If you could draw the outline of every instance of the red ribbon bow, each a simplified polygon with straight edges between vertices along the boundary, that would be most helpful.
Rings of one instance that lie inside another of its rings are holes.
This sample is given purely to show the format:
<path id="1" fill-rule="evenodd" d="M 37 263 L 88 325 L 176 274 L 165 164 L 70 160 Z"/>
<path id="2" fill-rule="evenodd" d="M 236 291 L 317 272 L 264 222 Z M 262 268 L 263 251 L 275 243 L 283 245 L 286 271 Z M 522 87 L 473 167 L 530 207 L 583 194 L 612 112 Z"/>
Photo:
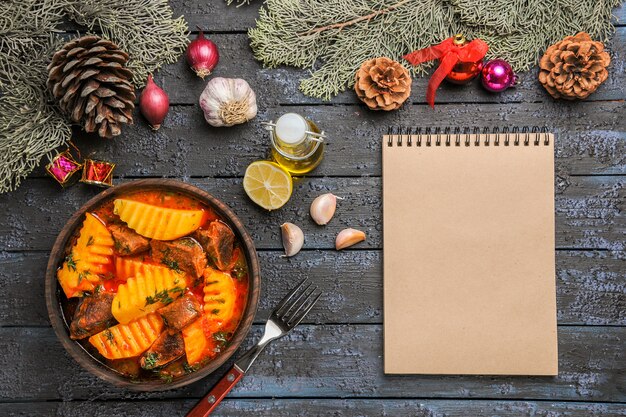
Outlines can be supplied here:
<path id="1" fill-rule="evenodd" d="M 455 37 L 450 37 L 439 44 L 412 52 L 402 57 L 414 65 L 418 65 L 422 63 L 436 59 L 440 59 L 440 65 L 431 77 L 428 84 L 426 97 L 429 105 L 434 108 L 435 93 L 438 87 L 441 83 L 452 70 L 457 63 L 462 62 L 475 62 L 483 58 L 489 49 L 487 43 L 479 39 L 475 39 L 467 43 L 461 44 L 455 43 Z"/>

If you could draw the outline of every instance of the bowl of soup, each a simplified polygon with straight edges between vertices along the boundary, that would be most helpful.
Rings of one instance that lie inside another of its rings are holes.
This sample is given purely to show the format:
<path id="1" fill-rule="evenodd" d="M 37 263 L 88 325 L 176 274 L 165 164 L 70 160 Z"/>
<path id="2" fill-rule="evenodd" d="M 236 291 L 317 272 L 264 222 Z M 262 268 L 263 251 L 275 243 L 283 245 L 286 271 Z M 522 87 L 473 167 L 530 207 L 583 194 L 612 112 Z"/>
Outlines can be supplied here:
<path id="1" fill-rule="evenodd" d="M 205 377 L 224 363 L 237 349 L 249 331 L 257 308 L 260 288 L 259 264 L 253 241 L 237 216 L 221 201 L 199 188 L 175 180 L 147 179 L 130 182 L 107 189 L 90 200 L 71 217 L 60 233 L 51 251 L 45 278 L 46 300 L 51 324 L 64 347 L 78 363 L 90 372 L 115 385 L 142 391 L 155 391 L 181 387 Z"/>

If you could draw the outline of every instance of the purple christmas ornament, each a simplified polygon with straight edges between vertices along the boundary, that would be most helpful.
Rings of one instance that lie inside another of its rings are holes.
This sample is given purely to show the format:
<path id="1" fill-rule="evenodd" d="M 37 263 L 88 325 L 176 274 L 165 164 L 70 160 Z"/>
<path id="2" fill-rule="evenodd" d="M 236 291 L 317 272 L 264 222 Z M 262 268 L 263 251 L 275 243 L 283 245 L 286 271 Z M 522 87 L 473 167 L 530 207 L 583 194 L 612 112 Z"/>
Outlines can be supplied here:
<path id="1" fill-rule="evenodd" d="M 494 59 L 485 64 L 481 72 L 481 79 L 483 87 L 490 92 L 502 92 L 508 88 L 516 85 L 518 81 L 518 77 L 514 73 L 512 68 L 509 63 L 501 59 Z"/>

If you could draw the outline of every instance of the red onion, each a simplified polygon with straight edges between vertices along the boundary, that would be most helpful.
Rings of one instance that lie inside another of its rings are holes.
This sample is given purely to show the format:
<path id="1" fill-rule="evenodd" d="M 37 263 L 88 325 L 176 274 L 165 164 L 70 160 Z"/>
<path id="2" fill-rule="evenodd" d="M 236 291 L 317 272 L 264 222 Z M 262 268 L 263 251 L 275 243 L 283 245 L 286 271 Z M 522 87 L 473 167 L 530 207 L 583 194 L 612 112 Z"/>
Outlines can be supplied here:
<path id="1" fill-rule="evenodd" d="M 149 75 L 147 83 L 141 94 L 139 101 L 139 106 L 141 114 L 146 118 L 153 130 L 158 130 L 159 129 L 169 110 L 169 99 L 166 93 L 153 82 L 152 75 Z"/>
<path id="2" fill-rule="evenodd" d="M 204 78 L 206 76 L 211 74 L 211 72 L 219 62 L 219 53 L 215 43 L 205 38 L 202 31 L 200 31 L 196 39 L 189 43 L 186 52 L 186 57 L 189 64 L 199 77 Z"/>

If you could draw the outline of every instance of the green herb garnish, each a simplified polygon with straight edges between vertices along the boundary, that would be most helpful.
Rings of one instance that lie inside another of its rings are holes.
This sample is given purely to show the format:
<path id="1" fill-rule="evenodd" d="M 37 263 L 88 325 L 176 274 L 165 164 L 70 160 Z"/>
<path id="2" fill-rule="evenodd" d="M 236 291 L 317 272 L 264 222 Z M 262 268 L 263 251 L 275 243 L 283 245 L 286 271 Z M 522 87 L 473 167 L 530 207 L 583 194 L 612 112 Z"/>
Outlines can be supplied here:
<path id="1" fill-rule="evenodd" d="M 211 314 L 216 315 L 221 311 L 218 309 L 212 309 L 211 312 Z"/>
<path id="2" fill-rule="evenodd" d="M 213 339 L 217 342 L 220 347 L 224 346 L 228 341 L 232 333 L 228 333 L 223 331 L 218 331 L 213 334 Z"/>
<path id="3" fill-rule="evenodd" d="M 88 247 L 94 244 L 95 240 L 93 236 L 89 236 L 86 245 Z"/>
<path id="4" fill-rule="evenodd" d="M 86 270 L 82 271 L 78 274 L 78 283 L 79 285 L 82 281 L 84 279 L 88 276 L 90 275 L 90 271 Z"/>
<path id="5" fill-rule="evenodd" d="M 162 258 L 161 263 L 170 269 L 176 272 L 182 272 L 180 267 L 177 261 L 167 258 Z"/>
<path id="6" fill-rule="evenodd" d="M 184 368 L 185 373 L 191 373 L 197 371 L 198 368 L 194 366 L 189 365 L 186 361 L 183 365 L 183 370 Z"/>
<path id="7" fill-rule="evenodd" d="M 76 270 L 77 265 L 76 264 L 79 260 L 73 258 L 73 252 L 70 252 L 65 259 L 66 262 L 69 270 L 75 272 Z"/>
<path id="8" fill-rule="evenodd" d="M 173 376 L 170 374 L 165 374 L 161 373 L 160 375 L 160 379 L 161 379 L 166 383 L 172 383 L 173 381 Z"/>
<path id="9" fill-rule="evenodd" d="M 158 358 L 158 354 L 155 352 L 150 352 L 144 356 L 144 369 L 152 369 L 156 367 L 157 365 Z"/>
<path id="10" fill-rule="evenodd" d="M 109 328 L 107 328 L 104 333 L 105 333 L 105 337 L 106 337 L 109 343 L 109 344 L 113 344 L 114 340 L 114 336 Z"/>
<path id="11" fill-rule="evenodd" d="M 175 287 L 171 289 L 165 289 L 161 291 L 155 293 L 154 296 L 146 296 L 146 306 L 160 302 L 164 304 L 168 304 L 174 301 L 170 294 L 182 293 L 185 289 L 179 287 Z"/>

